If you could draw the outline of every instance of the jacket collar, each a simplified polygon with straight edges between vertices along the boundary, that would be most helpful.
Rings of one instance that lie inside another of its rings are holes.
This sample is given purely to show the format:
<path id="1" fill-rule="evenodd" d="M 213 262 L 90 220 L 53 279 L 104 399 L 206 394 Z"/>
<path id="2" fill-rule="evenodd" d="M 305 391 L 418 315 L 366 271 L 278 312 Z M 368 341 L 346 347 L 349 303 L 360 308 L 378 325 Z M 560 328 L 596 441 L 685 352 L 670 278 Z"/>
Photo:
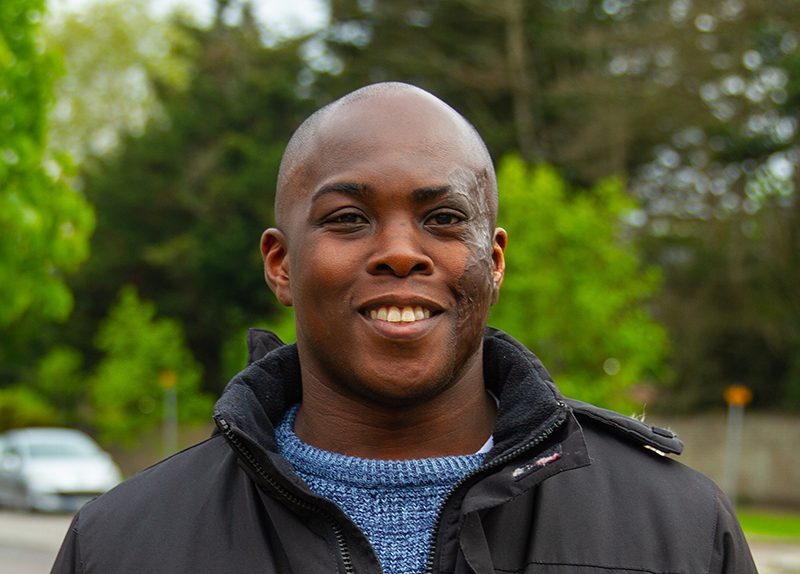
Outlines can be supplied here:
<path id="1" fill-rule="evenodd" d="M 278 425 L 287 409 L 301 400 L 300 367 L 296 345 L 285 345 L 271 332 L 252 329 L 248 335 L 250 365 L 230 381 L 215 407 L 213 416 L 218 423 L 222 418 L 230 426 L 249 440 L 269 451 L 277 451 L 273 428 Z M 484 340 L 484 377 L 487 386 L 499 399 L 498 417 L 494 431 L 494 447 L 487 458 L 492 459 L 531 439 L 564 410 L 564 404 L 548 373 L 536 356 L 514 339 L 501 331 L 487 327 Z"/>

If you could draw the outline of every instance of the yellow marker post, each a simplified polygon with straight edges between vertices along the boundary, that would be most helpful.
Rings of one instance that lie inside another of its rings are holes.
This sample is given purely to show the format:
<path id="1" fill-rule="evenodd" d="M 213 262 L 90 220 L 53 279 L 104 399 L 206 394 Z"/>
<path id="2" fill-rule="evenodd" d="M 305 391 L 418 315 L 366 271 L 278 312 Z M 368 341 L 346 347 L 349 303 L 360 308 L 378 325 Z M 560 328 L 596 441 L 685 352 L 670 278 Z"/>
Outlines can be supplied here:
<path id="1" fill-rule="evenodd" d="M 723 488 L 735 507 L 738 494 L 737 486 L 740 461 L 741 446 L 743 431 L 744 408 L 752 401 L 753 393 L 748 387 L 741 385 L 730 385 L 725 390 L 723 396 L 728 406 L 728 415 L 726 439 L 725 471 L 723 479 Z"/>
<path id="2" fill-rule="evenodd" d="M 177 394 L 177 376 L 175 372 L 167 368 L 159 374 L 159 384 L 163 390 L 163 408 L 162 431 L 162 450 L 165 457 L 177 452 L 178 446 Z"/>
<path id="3" fill-rule="evenodd" d="M 724 398 L 727 404 L 736 406 L 745 407 L 752 401 L 753 395 L 752 391 L 748 387 L 741 385 L 731 385 L 724 390 Z"/>

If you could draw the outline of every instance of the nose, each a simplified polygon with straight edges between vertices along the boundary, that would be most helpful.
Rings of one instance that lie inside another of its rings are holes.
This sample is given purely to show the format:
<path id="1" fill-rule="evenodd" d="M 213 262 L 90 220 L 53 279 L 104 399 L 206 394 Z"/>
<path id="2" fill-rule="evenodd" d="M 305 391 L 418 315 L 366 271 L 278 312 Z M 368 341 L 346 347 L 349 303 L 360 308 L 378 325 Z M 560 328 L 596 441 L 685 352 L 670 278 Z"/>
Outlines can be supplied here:
<path id="1" fill-rule="evenodd" d="M 375 247 L 368 261 L 368 272 L 375 275 L 388 274 L 403 277 L 418 273 L 427 275 L 433 273 L 433 259 L 424 251 L 418 231 L 411 224 L 399 224 L 385 227 L 374 239 Z"/>

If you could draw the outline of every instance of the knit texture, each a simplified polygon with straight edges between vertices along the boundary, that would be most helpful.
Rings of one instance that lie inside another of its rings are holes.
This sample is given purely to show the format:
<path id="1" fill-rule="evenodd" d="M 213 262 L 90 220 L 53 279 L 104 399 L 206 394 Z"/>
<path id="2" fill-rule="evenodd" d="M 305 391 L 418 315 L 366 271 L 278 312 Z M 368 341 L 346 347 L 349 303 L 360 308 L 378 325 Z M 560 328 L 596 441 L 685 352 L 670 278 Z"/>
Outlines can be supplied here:
<path id="1" fill-rule="evenodd" d="M 457 482 L 480 466 L 486 454 L 480 454 L 411 460 L 382 460 L 358 458 L 318 449 L 301 441 L 293 431 L 298 405 L 294 405 L 286 414 L 276 430 L 276 439 L 281 452 L 312 491 L 335 502 L 363 532 L 375 550 L 385 574 L 411 574 L 424 572 L 430 542 L 434 532 L 437 511 L 447 495 Z"/>

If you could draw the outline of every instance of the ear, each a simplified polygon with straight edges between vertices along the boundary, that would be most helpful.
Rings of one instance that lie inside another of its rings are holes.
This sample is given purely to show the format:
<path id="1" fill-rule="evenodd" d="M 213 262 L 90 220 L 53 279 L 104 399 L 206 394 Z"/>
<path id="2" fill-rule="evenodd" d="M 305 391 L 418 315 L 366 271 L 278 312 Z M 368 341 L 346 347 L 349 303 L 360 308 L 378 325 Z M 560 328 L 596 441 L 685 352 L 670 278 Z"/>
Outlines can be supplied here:
<path id="1" fill-rule="evenodd" d="M 269 228 L 262 233 L 260 246 L 264 264 L 264 273 L 266 282 L 280 303 L 286 306 L 292 306 L 292 299 L 290 287 L 290 274 L 288 252 L 285 235 L 279 229 Z"/>
<path id="2" fill-rule="evenodd" d="M 504 253 L 507 243 L 507 234 L 504 229 L 497 227 L 494 232 L 492 251 L 493 271 L 492 275 L 494 287 L 494 291 L 492 300 L 492 304 L 496 303 L 499 297 L 500 288 L 504 279 L 505 271 L 505 262 Z"/>

